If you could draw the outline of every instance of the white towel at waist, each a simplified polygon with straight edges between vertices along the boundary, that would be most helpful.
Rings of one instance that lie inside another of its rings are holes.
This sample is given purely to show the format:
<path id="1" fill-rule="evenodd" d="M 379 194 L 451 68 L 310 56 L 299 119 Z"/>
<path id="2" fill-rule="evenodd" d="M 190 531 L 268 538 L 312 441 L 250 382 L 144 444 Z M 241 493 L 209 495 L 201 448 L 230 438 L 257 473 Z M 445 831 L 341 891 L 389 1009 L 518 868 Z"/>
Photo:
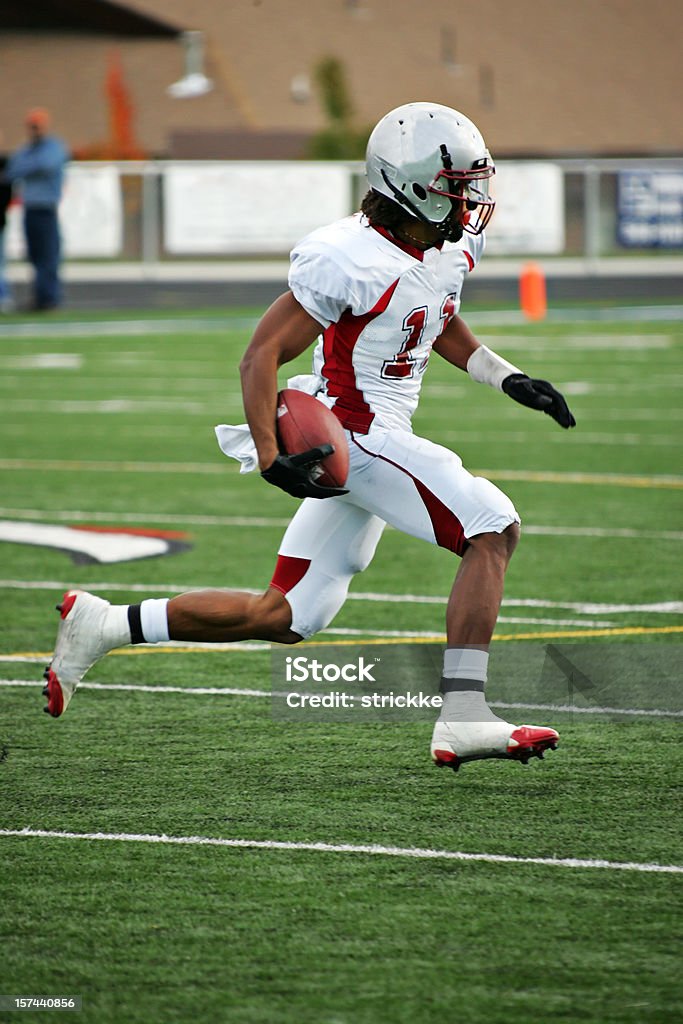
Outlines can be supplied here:
<path id="1" fill-rule="evenodd" d="M 220 424 L 215 427 L 215 433 L 219 446 L 225 455 L 240 461 L 240 473 L 246 473 L 251 472 L 258 468 L 258 458 L 256 449 L 248 424 L 232 425 Z M 315 374 L 302 374 L 287 380 L 288 387 L 314 395 L 319 391 L 322 384 L 321 378 Z"/>

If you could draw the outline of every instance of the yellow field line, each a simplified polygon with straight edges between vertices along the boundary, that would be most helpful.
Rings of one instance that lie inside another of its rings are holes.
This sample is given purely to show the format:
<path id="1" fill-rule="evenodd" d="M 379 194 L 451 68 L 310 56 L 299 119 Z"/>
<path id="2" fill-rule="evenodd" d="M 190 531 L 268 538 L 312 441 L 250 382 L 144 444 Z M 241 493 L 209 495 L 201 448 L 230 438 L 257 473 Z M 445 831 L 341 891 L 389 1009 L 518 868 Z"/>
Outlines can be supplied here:
<path id="1" fill-rule="evenodd" d="M 593 629 L 569 631 L 554 631 L 512 634 L 494 634 L 493 641 L 518 641 L 548 639 L 594 638 L 600 637 L 666 634 L 683 634 L 683 626 L 644 627 L 629 627 L 605 629 Z M 424 637 L 412 638 L 408 637 L 367 639 L 357 638 L 346 640 L 320 641 L 309 641 L 299 646 L 313 645 L 334 647 L 351 646 L 384 646 L 398 644 L 424 644 L 445 643 L 446 636 L 434 634 L 434 637 Z M 145 654 L 202 653 L 229 653 L 231 649 L 224 647 L 213 649 L 209 647 L 198 648 L 171 647 L 158 645 L 147 647 L 136 646 L 117 649 L 109 653 L 115 656 L 125 656 Z M 7 658 L 32 658 L 49 660 L 52 656 L 52 652 L 16 652 L 6 655 Z M 263 651 L 268 653 L 269 647 L 264 644 Z M 242 649 L 235 646 L 234 651 L 238 652 Z M 0 662 L 5 660 L 0 653 Z"/>

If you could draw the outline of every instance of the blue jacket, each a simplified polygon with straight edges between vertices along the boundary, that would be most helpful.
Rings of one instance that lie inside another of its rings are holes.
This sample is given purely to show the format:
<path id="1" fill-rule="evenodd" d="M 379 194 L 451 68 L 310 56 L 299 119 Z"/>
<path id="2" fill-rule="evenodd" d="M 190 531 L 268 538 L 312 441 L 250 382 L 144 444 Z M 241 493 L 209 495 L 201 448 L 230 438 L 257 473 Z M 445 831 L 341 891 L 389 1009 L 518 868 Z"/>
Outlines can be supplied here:
<path id="1" fill-rule="evenodd" d="M 58 205 L 61 195 L 63 180 L 64 167 L 69 159 L 69 153 L 61 140 L 53 136 L 48 136 L 35 143 L 30 143 L 20 148 L 10 157 L 5 172 L 6 178 L 13 182 L 17 179 L 21 181 L 21 192 L 24 208 L 53 208 Z"/>

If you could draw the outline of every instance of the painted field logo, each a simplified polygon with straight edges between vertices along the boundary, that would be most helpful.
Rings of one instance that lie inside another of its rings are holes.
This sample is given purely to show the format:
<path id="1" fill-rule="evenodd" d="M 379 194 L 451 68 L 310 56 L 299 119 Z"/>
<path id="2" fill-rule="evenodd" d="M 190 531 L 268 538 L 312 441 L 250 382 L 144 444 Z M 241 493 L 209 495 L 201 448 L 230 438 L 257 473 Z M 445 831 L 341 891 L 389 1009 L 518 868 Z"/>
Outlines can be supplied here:
<path id="1" fill-rule="evenodd" d="M 171 531 L 93 526 L 89 525 L 68 526 L 20 521 L 0 520 L 0 541 L 45 547 L 65 551 L 76 564 L 109 564 L 168 555 L 191 549 L 192 545 L 186 538 L 186 534 Z"/>
<path id="2" fill-rule="evenodd" d="M 318 682 L 337 682 L 341 680 L 348 682 L 368 682 L 377 683 L 372 673 L 376 664 L 368 664 L 362 656 L 354 662 L 338 665 L 323 662 L 303 656 L 297 657 L 286 657 L 285 662 L 285 671 L 286 681 L 299 683 L 311 680 Z"/>

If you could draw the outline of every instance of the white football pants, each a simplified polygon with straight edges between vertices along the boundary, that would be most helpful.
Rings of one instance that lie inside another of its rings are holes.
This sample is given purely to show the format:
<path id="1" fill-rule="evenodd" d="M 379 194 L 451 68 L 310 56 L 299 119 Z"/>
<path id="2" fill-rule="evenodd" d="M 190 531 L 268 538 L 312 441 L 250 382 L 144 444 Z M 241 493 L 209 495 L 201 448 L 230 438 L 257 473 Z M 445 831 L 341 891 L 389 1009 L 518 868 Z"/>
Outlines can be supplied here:
<path id="1" fill-rule="evenodd" d="M 306 639 L 330 623 L 344 603 L 352 576 L 368 567 L 387 522 L 398 530 L 463 555 L 468 538 L 487 532 L 500 533 L 520 518 L 509 498 L 488 480 L 473 476 L 463 468 L 461 459 L 452 451 L 409 432 L 374 427 L 364 436 L 347 431 L 351 461 L 346 495 L 322 500 L 308 498 L 302 502 L 283 538 L 271 586 L 283 592 L 292 609 L 292 630 Z"/>

